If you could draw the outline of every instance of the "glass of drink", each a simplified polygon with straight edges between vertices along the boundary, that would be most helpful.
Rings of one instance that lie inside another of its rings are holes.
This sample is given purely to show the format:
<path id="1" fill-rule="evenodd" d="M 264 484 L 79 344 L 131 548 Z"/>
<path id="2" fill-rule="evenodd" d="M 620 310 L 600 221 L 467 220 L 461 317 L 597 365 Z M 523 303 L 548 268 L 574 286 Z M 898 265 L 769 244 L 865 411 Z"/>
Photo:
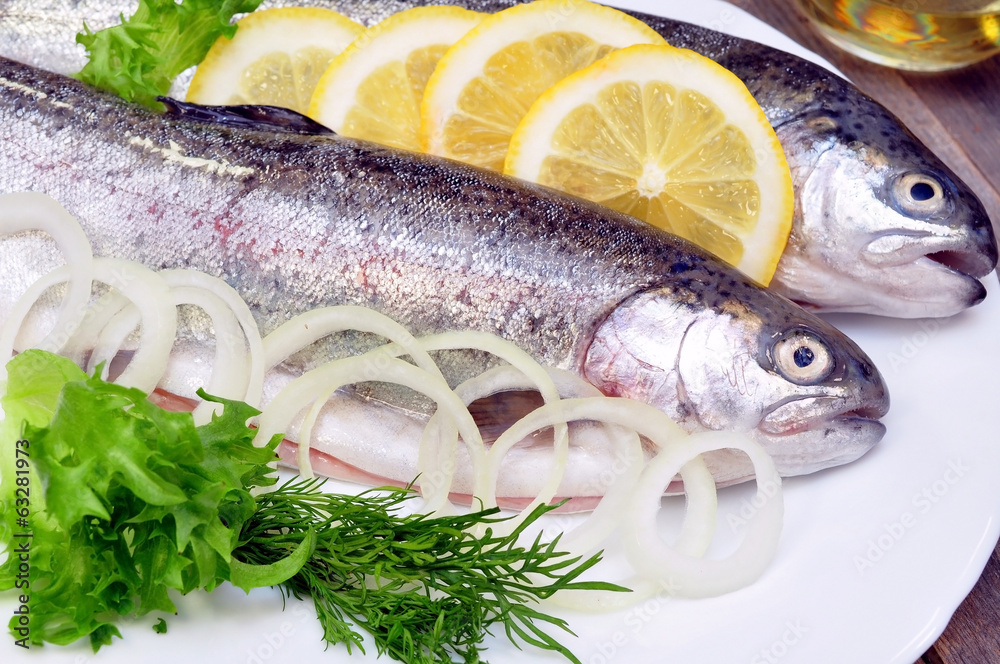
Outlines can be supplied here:
<path id="1" fill-rule="evenodd" d="M 825 37 L 842 48 L 858 56 L 877 63 L 903 69 L 919 71 L 942 71 L 966 66 L 1000 52 L 1000 0 L 797 0 L 805 12 Z"/>

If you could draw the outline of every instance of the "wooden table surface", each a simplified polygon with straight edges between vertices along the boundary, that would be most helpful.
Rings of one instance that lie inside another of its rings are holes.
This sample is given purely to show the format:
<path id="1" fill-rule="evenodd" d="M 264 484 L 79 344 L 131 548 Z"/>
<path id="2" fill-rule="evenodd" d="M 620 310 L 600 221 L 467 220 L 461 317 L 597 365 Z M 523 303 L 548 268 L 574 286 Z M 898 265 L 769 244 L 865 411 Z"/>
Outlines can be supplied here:
<path id="1" fill-rule="evenodd" d="M 1000 56 L 968 68 L 945 74 L 918 74 L 901 72 L 865 62 L 832 46 L 815 32 L 803 14 L 788 0 L 729 0 L 733 4 L 756 16 L 832 62 L 861 88 L 902 118 L 909 128 L 931 148 L 972 187 L 985 204 L 996 227 L 1000 229 Z M 991 664 L 1000 662 L 1000 563 L 1000 549 L 998 545 L 978 583 L 956 612 L 944 633 L 920 659 L 917 664 Z"/>

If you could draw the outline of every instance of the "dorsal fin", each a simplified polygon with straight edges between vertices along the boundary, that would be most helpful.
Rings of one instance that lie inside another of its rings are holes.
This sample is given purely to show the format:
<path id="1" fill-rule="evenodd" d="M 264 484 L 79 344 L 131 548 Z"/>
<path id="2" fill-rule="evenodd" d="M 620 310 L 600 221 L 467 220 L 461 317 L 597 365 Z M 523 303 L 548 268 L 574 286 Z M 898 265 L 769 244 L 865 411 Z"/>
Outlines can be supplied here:
<path id="1" fill-rule="evenodd" d="M 221 124 L 227 126 L 261 130 L 313 135 L 318 134 L 334 134 L 332 130 L 304 115 L 290 109 L 275 106 L 253 105 L 209 106 L 185 102 L 166 97 L 161 97 L 157 99 L 166 106 L 165 115 L 173 118 L 202 123 Z"/>

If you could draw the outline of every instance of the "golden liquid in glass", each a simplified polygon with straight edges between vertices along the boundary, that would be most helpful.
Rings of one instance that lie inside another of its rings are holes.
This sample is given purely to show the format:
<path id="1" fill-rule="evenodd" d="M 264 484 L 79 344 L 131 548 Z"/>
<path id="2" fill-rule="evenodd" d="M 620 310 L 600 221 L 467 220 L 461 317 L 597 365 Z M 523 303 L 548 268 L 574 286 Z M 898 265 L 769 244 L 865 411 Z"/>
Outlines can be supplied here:
<path id="1" fill-rule="evenodd" d="M 868 60 L 902 69 L 925 71 L 941 71 L 966 66 L 1000 52 L 1000 0 L 798 0 L 806 13 L 829 40 L 848 51 Z"/>

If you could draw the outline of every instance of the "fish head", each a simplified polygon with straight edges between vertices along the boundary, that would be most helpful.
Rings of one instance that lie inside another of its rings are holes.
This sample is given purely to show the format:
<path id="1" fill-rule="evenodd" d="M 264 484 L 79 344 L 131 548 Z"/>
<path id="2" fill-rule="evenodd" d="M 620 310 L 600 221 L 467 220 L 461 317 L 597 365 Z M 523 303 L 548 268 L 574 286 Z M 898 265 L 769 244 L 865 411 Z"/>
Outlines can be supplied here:
<path id="1" fill-rule="evenodd" d="M 748 433 L 765 447 L 783 476 L 804 474 L 853 461 L 864 454 L 884 436 L 885 426 L 878 420 L 889 410 L 888 390 L 873 363 L 853 341 L 829 324 L 783 298 L 759 289 L 705 308 L 678 301 L 676 291 L 655 289 L 638 294 L 618 306 L 596 331 L 585 360 L 584 375 L 606 394 L 636 398 L 664 411 L 688 431 L 731 430 Z M 752 478 L 753 468 L 741 453 L 722 451 L 706 460 L 718 483 L 725 484 Z"/>
<path id="2" fill-rule="evenodd" d="M 997 263 L 997 244 L 993 227 L 983 205 L 970 188 L 879 104 L 862 98 L 848 110 L 818 112 L 777 129 L 785 146 L 796 145 L 786 153 L 797 184 L 795 219 L 789 241 L 772 282 L 777 291 L 809 308 L 826 311 L 850 311 L 908 318 L 947 316 L 979 303 L 987 293 L 979 279 L 993 271 Z"/>

